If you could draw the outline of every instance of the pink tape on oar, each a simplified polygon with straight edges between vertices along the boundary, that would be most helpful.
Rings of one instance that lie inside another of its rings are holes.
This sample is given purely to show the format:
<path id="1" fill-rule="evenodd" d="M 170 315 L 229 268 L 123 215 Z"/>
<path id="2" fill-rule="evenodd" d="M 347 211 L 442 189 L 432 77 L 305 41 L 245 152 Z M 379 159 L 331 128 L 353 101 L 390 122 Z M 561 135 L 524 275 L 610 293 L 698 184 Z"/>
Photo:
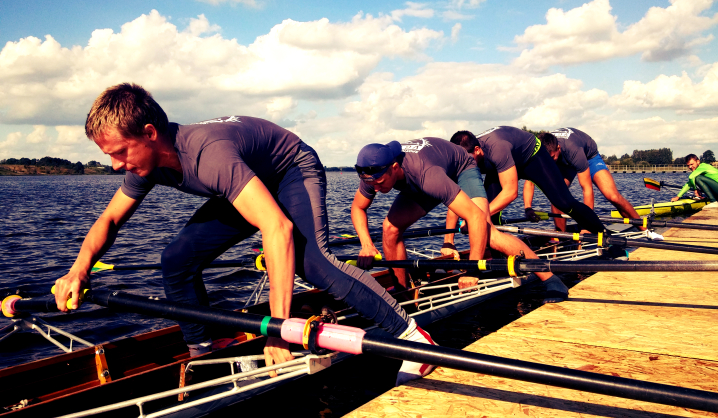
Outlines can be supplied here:
<path id="1" fill-rule="evenodd" d="M 317 336 L 317 343 L 321 348 L 353 354 L 361 354 L 362 342 L 365 334 L 364 330 L 357 328 L 334 324 L 320 323 L 320 327 Z M 282 339 L 289 342 L 299 344 L 303 344 L 303 334 L 306 322 L 306 319 L 292 318 L 283 322 L 281 332 Z"/>

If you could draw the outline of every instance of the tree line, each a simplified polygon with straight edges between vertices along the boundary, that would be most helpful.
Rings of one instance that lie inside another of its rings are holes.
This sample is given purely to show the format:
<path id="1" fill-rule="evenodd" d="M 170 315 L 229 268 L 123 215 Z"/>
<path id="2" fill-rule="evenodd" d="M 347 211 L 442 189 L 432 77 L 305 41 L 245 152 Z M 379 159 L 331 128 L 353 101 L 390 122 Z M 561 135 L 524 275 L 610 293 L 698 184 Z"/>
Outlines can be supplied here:
<path id="1" fill-rule="evenodd" d="M 681 165 L 686 164 L 685 157 L 679 157 L 674 159 L 672 150 L 668 148 L 659 148 L 661 149 L 641 150 L 634 150 L 631 156 L 627 153 L 618 158 L 616 155 L 607 156 L 601 153 L 602 158 L 606 164 L 625 165 L 629 166 L 640 165 Z M 709 164 L 717 161 L 715 155 L 712 150 L 706 150 L 703 154 L 698 156 L 701 162 Z M 535 135 L 549 131 L 534 131 L 523 126 L 522 130 L 533 133 Z"/>
<path id="2" fill-rule="evenodd" d="M 103 165 L 96 161 L 92 160 L 85 164 L 79 161 L 75 163 L 65 159 L 46 156 L 40 159 L 34 158 L 9 158 L 0 160 L 0 165 L 17 165 L 43 167 L 55 167 L 69 169 L 78 174 L 84 174 L 84 167 L 102 167 Z M 124 173 L 124 170 L 116 171 L 110 167 L 106 167 L 108 172 L 113 174 L 118 173 Z"/>

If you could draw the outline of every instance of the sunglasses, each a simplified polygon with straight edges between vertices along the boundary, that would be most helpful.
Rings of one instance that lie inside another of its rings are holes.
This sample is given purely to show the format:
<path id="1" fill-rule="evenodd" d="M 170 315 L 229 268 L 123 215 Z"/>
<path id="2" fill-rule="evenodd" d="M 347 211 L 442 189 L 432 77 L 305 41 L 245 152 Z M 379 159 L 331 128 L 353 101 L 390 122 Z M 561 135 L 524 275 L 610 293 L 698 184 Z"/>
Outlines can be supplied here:
<path id="1" fill-rule="evenodd" d="M 355 168 L 357 172 L 360 177 L 365 176 L 372 176 L 376 174 L 386 170 L 386 169 L 391 164 L 383 166 L 379 166 L 361 167 L 355 164 Z"/>

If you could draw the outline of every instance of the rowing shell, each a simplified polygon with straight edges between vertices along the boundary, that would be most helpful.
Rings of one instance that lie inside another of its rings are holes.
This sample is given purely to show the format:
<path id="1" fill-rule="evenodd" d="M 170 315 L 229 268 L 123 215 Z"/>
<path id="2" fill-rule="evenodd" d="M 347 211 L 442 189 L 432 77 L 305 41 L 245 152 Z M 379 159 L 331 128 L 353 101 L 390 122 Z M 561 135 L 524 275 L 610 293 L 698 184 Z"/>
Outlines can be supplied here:
<path id="1" fill-rule="evenodd" d="M 0 416 L 60 416 L 109 405 L 178 388 L 189 357 L 179 326 L 163 329 L 91 347 L 76 349 L 80 343 L 89 343 L 76 339 L 74 351 L 49 358 L 0 370 Z M 437 271 L 422 277 L 422 290 L 419 299 L 408 303 L 419 308 L 412 315 L 420 326 L 424 326 L 452 315 L 525 283 L 527 278 L 481 277 L 480 284 L 471 292 L 460 293 L 456 282 L 462 273 Z M 328 294 L 314 289 L 294 294 L 291 308 L 292 316 L 302 318 L 317 314 L 326 306 L 335 311 L 341 324 L 372 329 L 372 324 L 358 316 Z M 233 357 L 255 356 L 262 353 L 265 339 L 248 333 L 224 331 L 213 336 L 214 341 L 223 340 L 226 347 L 192 359 L 191 361 Z M 173 413 L 169 416 L 200 416 L 270 390 L 286 381 L 268 379 L 268 384 L 233 396 Z M 192 391 L 187 399 L 179 401 L 177 396 L 146 403 L 141 411 L 145 414 L 161 411 L 227 390 L 227 384 L 218 387 Z M 230 366 L 224 364 L 199 367 L 192 373 L 187 375 L 183 386 L 226 376 Z M 16 325 L 27 331 L 39 326 L 46 333 L 44 320 L 32 317 L 16 320 Z M 372 274 L 383 287 L 390 288 L 393 284 L 392 275 L 388 270 Z M 108 416 L 138 416 L 137 405 L 108 412 Z M 248 307 L 246 312 L 270 315 L 268 302 Z M 339 353 L 331 362 L 336 363 L 351 356 Z M 238 386 L 255 384 L 257 380 L 247 380 Z M 375 328 L 368 332 L 379 333 L 385 332 Z M 301 375 L 288 380 L 299 380 Z"/>
<path id="2" fill-rule="evenodd" d="M 653 206 L 656 216 L 678 215 L 697 211 L 710 202 L 707 200 L 681 199 L 680 200 L 673 202 L 658 203 Z M 643 205 L 641 206 L 636 206 L 635 209 L 640 216 L 650 215 L 652 206 L 650 205 Z M 611 217 L 618 218 L 624 217 L 616 210 L 611 211 Z"/>

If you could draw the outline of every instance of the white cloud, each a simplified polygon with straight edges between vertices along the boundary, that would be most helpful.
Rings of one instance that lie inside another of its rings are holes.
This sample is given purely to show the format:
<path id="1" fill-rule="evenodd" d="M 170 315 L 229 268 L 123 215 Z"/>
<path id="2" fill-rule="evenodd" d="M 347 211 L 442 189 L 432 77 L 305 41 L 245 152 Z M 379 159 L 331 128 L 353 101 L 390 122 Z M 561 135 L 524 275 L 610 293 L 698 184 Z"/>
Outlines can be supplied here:
<path id="1" fill-rule="evenodd" d="M 124 81 L 133 81 L 149 89 L 168 111 L 171 118 L 181 122 L 191 122 L 229 113 L 249 114 L 268 117 L 266 102 L 276 97 L 290 96 L 295 99 L 330 99 L 350 96 L 383 57 L 401 57 L 409 59 L 426 59 L 422 52 L 431 42 L 443 38 L 443 33 L 422 28 L 406 31 L 395 25 L 389 16 L 377 18 L 360 14 L 346 23 L 332 23 L 325 19 L 309 22 L 286 20 L 246 46 L 217 34 L 220 29 L 201 15 L 181 31 L 155 10 L 123 25 L 119 34 L 107 29 L 95 30 L 86 47 L 64 48 L 49 34 L 44 41 L 30 36 L 7 44 L 0 52 L 0 123 L 41 123 L 47 125 L 74 125 L 82 123 L 93 99 L 105 88 Z"/>
<path id="2" fill-rule="evenodd" d="M 459 33 L 462 28 L 462 25 L 459 23 L 457 23 L 452 27 L 451 32 L 451 39 L 453 43 L 457 42 L 458 40 Z"/>
<path id="3" fill-rule="evenodd" d="M 260 7 L 256 0 L 196 0 L 203 3 L 207 3 L 213 5 L 219 5 L 224 3 L 237 4 L 242 4 L 246 6 L 253 7 Z"/>
<path id="4" fill-rule="evenodd" d="M 451 0 L 450 3 L 450 7 L 456 9 L 461 9 L 466 8 L 470 9 L 477 8 L 480 4 L 484 2 L 486 0 Z"/>
<path id="5" fill-rule="evenodd" d="M 58 131 L 57 142 L 59 144 L 76 144 L 85 142 L 90 141 L 85 134 L 85 130 L 84 126 L 77 125 L 73 126 L 63 126 L 62 125 L 54 127 Z"/>
<path id="6" fill-rule="evenodd" d="M 617 17 L 611 14 L 611 7 L 608 0 L 595 0 L 565 12 L 561 9 L 553 8 L 546 13 L 546 25 L 537 25 L 527 28 L 523 35 L 515 36 L 515 41 L 520 48 L 525 48 L 514 62 L 518 67 L 542 70 L 554 65 L 569 65 L 606 60 L 612 58 L 640 54 L 644 61 L 667 61 L 690 55 L 694 47 L 712 40 L 714 36 L 700 37 L 701 33 L 718 23 L 718 13 L 710 18 L 701 14 L 711 7 L 712 0 L 671 0 L 671 5 L 666 8 L 651 7 L 641 20 L 627 27 L 626 31 L 620 32 L 617 23 Z"/>
<path id="7" fill-rule="evenodd" d="M 49 142 L 50 138 L 47 133 L 47 127 L 42 125 L 35 125 L 33 131 L 27 135 L 26 139 L 25 139 L 27 143 L 34 144 Z"/>
<path id="8" fill-rule="evenodd" d="M 662 75 L 645 84 L 638 81 L 625 81 L 622 93 L 612 98 L 612 104 L 619 108 L 626 108 L 632 110 L 647 109 L 670 109 L 683 113 L 697 111 L 709 111 L 714 112 L 718 107 L 718 63 L 714 63 L 707 71 L 702 81 L 694 83 L 687 73 L 683 72 L 680 76 L 674 75 L 670 76 Z"/>
<path id="9" fill-rule="evenodd" d="M 21 141 L 24 136 L 21 132 L 10 132 L 7 136 L 5 141 L 0 142 L 0 149 L 6 149 L 15 147 L 20 144 Z"/>
<path id="10" fill-rule="evenodd" d="M 407 8 L 399 10 L 395 10 L 391 12 L 391 16 L 393 20 L 400 21 L 403 16 L 408 16 L 422 18 L 432 18 L 434 15 L 434 10 L 426 8 L 426 4 L 411 2 L 406 2 Z"/>
<path id="11" fill-rule="evenodd" d="M 469 20 L 474 18 L 476 16 L 458 12 L 454 10 L 449 10 L 442 12 L 442 18 L 447 21 L 452 20 Z"/>

